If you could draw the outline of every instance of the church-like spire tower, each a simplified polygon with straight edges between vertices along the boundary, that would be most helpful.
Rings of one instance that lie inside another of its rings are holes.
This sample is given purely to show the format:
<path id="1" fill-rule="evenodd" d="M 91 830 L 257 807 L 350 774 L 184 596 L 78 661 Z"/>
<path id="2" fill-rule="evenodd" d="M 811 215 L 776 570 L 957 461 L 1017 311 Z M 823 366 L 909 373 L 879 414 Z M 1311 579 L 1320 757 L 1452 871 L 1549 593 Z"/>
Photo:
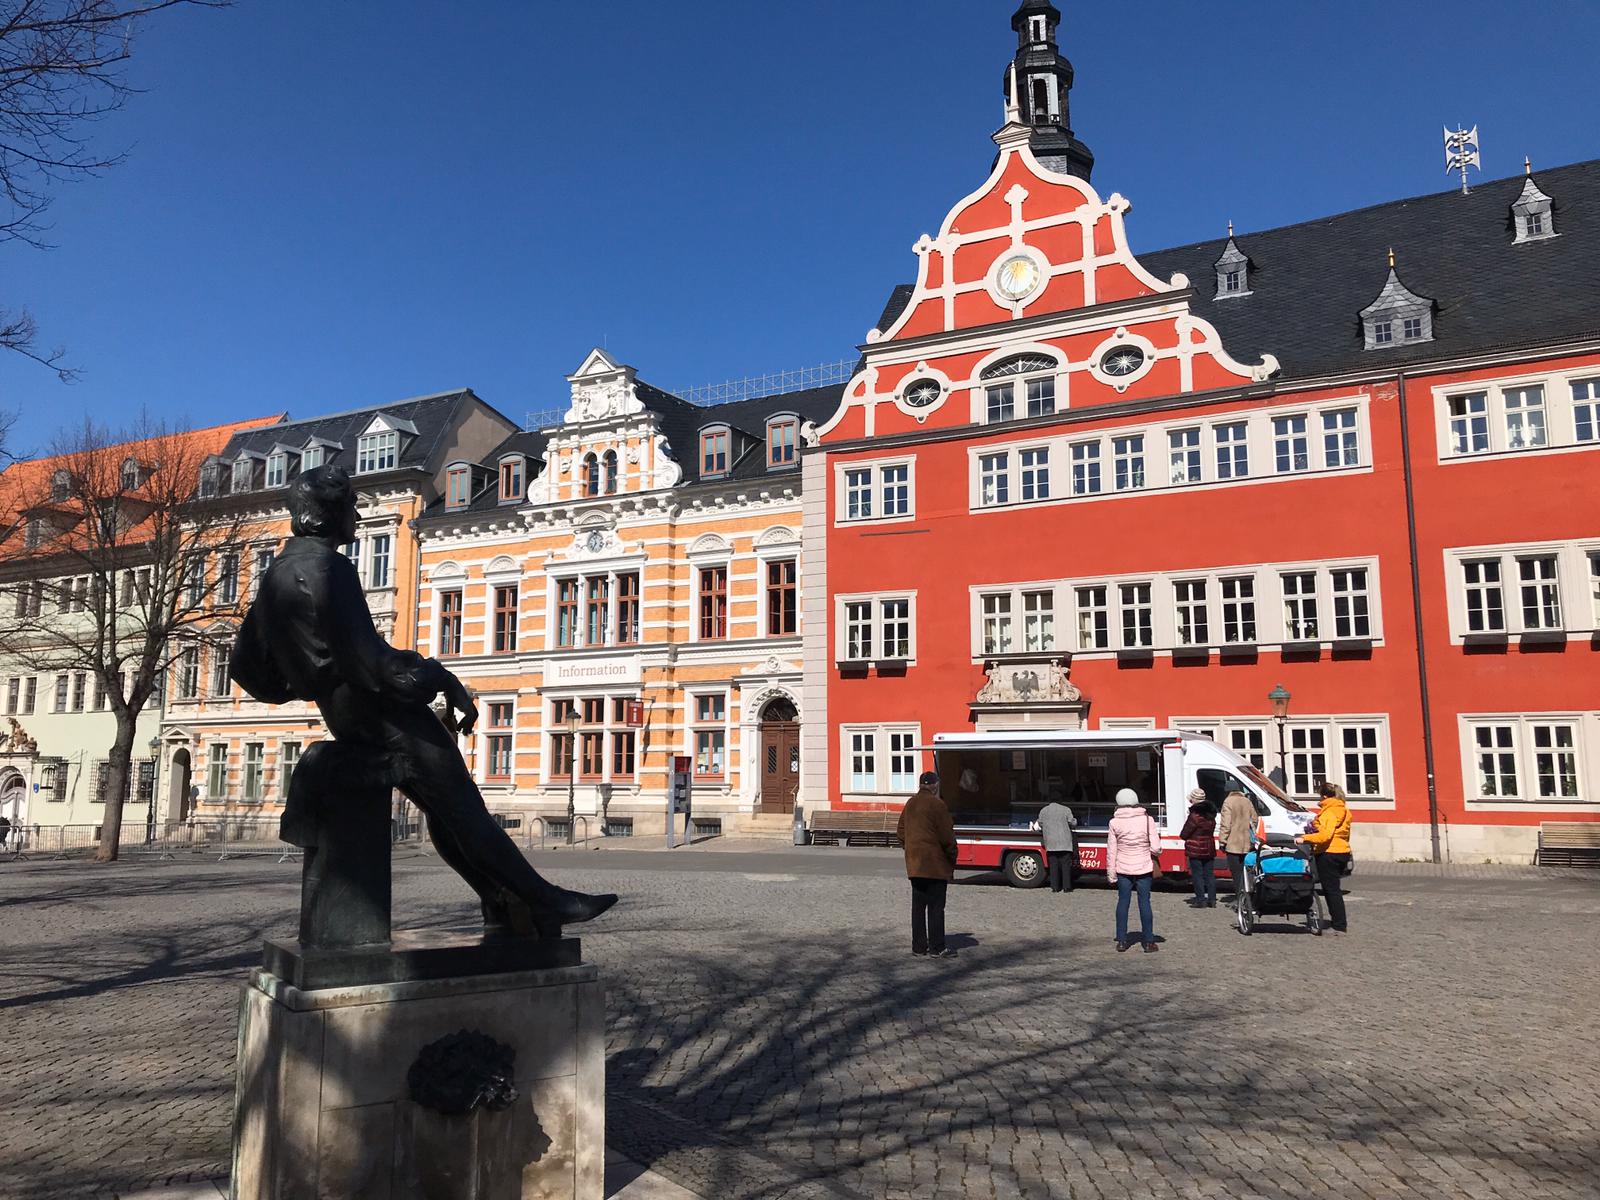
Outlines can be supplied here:
<path id="1" fill-rule="evenodd" d="M 1012 64 L 1007 67 L 1004 85 L 1009 102 L 1014 68 L 1021 121 L 1032 127 L 1030 142 L 1034 155 L 1049 168 L 1089 180 L 1094 160 L 1092 152 L 1071 132 L 1069 117 L 1069 94 L 1074 78 L 1073 66 L 1057 47 L 1057 32 L 1062 13 L 1048 0 L 1024 0 L 1010 21 L 1020 44 Z"/>

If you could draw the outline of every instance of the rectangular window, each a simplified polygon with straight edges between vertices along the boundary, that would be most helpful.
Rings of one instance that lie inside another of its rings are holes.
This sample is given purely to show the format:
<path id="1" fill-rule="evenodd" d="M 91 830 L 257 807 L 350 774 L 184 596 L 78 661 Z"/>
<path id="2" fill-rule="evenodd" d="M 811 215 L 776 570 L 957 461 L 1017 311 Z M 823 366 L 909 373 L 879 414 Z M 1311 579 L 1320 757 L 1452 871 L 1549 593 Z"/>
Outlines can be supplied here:
<path id="1" fill-rule="evenodd" d="M 1508 724 L 1480 724 L 1472 727 L 1476 758 L 1478 792 L 1479 798 L 1506 799 L 1522 799 L 1516 749 L 1516 727 Z"/>
<path id="2" fill-rule="evenodd" d="M 794 559 L 768 562 L 766 583 L 767 625 L 768 636 L 776 637 L 794 635 L 798 628 L 797 591 L 797 564 Z"/>
<path id="3" fill-rule="evenodd" d="M 1010 460 L 1007 451 L 980 455 L 980 486 L 981 504 L 986 506 L 1001 505 L 1009 503 L 1009 474 Z"/>
<path id="4" fill-rule="evenodd" d="M 1408 341 L 1417 340 L 1423 336 L 1423 321 L 1421 317 L 1407 317 L 1402 320 L 1402 332 L 1403 340 Z"/>
<path id="5" fill-rule="evenodd" d="M 636 771 L 636 733 L 630 729 L 621 729 L 611 732 L 611 771 L 613 780 L 633 779 Z"/>
<path id="6" fill-rule="evenodd" d="M 605 735 L 603 730 L 586 730 L 580 733 L 579 754 L 579 764 L 580 778 L 588 780 L 597 780 L 602 777 L 604 769 L 604 741 Z"/>
<path id="7" fill-rule="evenodd" d="M 729 460 L 730 434 L 727 429 L 708 430 L 701 434 L 701 474 L 707 476 L 719 476 L 727 473 Z"/>
<path id="8" fill-rule="evenodd" d="M 194 699 L 198 697 L 199 683 L 199 650 L 195 647 L 186 647 L 179 653 L 177 663 L 178 674 L 177 695 L 179 699 Z"/>
<path id="9" fill-rule="evenodd" d="M 726 731 L 724 727 L 725 717 L 725 696 L 720 693 L 694 696 L 695 729 L 694 734 L 695 760 L 695 776 L 705 778 L 721 778 L 725 773 Z"/>
<path id="10" fill-rule="evenodd" d="M 1201 455 L 1200 440 L 1201 432 L 1199 428 L 1169 431 L 1170 469 L 1170 482 L 1175 485 L 1201 482 Z"/>
<path id="11" fill-rule="evenodd" d="M 1528 729 L 1531 736 L 1533 769 L 1533 793 L 1536 798 L 1554 802 L 1575 802 L 1579 800 L 1579 784 L 1576 745 L 1576 729 L 1571 723 L 1530 723 Z"/>
<path id="12" fill-rule="evenodd" d="M 561 579 L 556 583 L 556 643 L 558 648 L 571 648 L 577 646 L 579 581 L 575 579 Z"/>
<path id="13" fill-rule="evenodd" d="M 873 473 L 872 468 L 855 468 L 845 471 L 845 514 L 847 520 L 861 520 L 870 519 L 874 512 L 873 500 L 874 496 Z"/>
<path id="14" fill-rule="evenodd" d="M 1600 440 L 1600 378 L 1571 382 L 1575 427 L 1575 440 L 1580 443 Z"/>
<path id="15" fill-rule="evenodd" d="M 21 690 L 22 681 L 20 677 L 13 677 L 7 680 L 7 705 L 6 710 L 8 714 L 17 714 L 20 706 Z"/>
<path id="16" fill-rule="evenodd" d="M 1289 792 L 1294 795 L 1309 796 L 1315 794 L 1317 786 L 1328 779 L 1327 728 L 1320 725 L 1299 726 L 1291 724 L 1288 730 L 1288 760 Z"/>
<path id="17" fill-rule="evenodd" d="M 231 645 L 227 643 L 214 643 L 211 647 L 211 668 L 210 695 L 217 697 L 225 697 L 230 694 L 232 686 L 229 671 L 231 656 Z"/>
<path id="18" fill-rule="evenodd" d="M 208 757 L 208 766 L 207 791 L 208 799 L 214 801 L 226 799 L 228 790 L 228 746 L 224 743 L 215 743 L 210 746 Z"/>
<path id="19" fill-rule="evenodd" d="M 1209 646 L 1209 631 L 1206 581 L 1202 579 L 1173 581 L 1176 615 L 1176 632 L 1179 646 Z"/>
<path id="20" fill-rule="evenodd" d="M 518 589 L 516 585 L 498 586 L 494 589 L 494 618 L 493 649 L 495 653 L 514 653 L 517 648 L 519 605 Z"/>
<path id="21" fill-rule="evenodd" d="M 462 645 L 463 609 L 463 594 L 459 589 L 438 593 L 439 624 L 438 655 L 443 656 L 460 655 Z"/>
<path id="22" fill-rule="evenodd" d="M 374 589 L 388 588 L 390 581 L 391 555 L 392 538 L 390 534 L 377 534 L 372 537 L 368 571 L 367 587 Z"/>
<path id="23" fill-rule="evenodd" d="M 244 747 L 243 799 L 248 802 L 259 802 L 263 799 L 264 744 L 259 742 L 248 742 Z"/>
<path id="24" fill-rule="evenodd" d="M 498 701 L 488 704 L 487 763 L 486 778 L 492 780 L 510 780 L 512 773 L 513 749 L 514 702 Z"/>
<path id="25" fill-rule="evenodd" d="M 1452 453 L 1461 455 L 1487 452 L 1490 447 L 1487 408 L 1487 393 L 1477 392 L 1447 398 Z"/>
<path id="26" fill-rule="evenodd" d="M 93 708 L 97 711 L 104 711 L 108 706 L 108 693 L 103 679 L 97 674 L 93 681 Z"/>
<path id="27" fill-rule="evenodd" d="M 903 463 L 883 466 L 880 470 L 880 482 L 882 494 L 882 516 L 887 517 L 909 516 L 911 512 L 909 466 Z"/>
<path id="28" fill-rule="evenodd" d="M 287 455 L 281 452 L 270 455 L 267 459 L 265 478 L 265 486 L 269 488 L 276 488 L 283 487 L 287 480 Z"/>
<path id="29" fill-rule="evenodd" d="M 1377 726 L 1359 726 L 1347 725 L 1339 727 L 1344 787 L 1349 798 L 1382 795 L 1379 746 L 1379 730 Z"/>
<path id="30" fill-rule="evenodd" d="M 1591 603 L 1591 623 L 1593 628 L 1600 629 L 1600 550 L 1587 552 L 1587 562 L 1589 579 L 1588 583 Z"/>
<path id="31" fill-rule="evenodd" d="M 1290 642 L 1313 641 L 1318 639 L 1317 577 L 1315 572 L 1286 572 L 1281 575 L 1283 594 L 1285 640 Z"/>
<path id="32" fill-rule="evenodd" d="M 22 714 L 31 716 L 36 710 L 38 683 L 37 677 L 28 677 L 25 681 L 22 708 Z"/>
<path id="33" fill-rule="evenodd" d="M 188 562 L 186 575 L 187 605 L 192 608 L 202 606 L 206 592 L 206 571 L 205 556 L 197 555 Z"/>
<path id="34" fill-rule="evenodd" d="M 1546 419 L 1543 387 L 1537 385 L 1522 388 L 1506 389 L 1504 395 L 1507 444 L 1511 450 L 1544 447 L 1547 443 Z"/>
<path id="35" fill-rule="evenodd" d="M 1010 593 L 1000 593 L 981 596 L 982 620 L 982 644 L 984 655 L 1007 654 L 1013 650 L 1013 626 L 1012 599 Z"/>
<path id="36" fill-rule="evenodd" d="M 1007 383 L 988 387 L 985 391 L 986 403 L 986 421 L 991 424 L 1012 419 L 1015 415 L 1015 384 Z"/>
<path id="37" fill-rule="evenodd" d="M 251 585 L 253 594 L 258 594 L 263 580 L 275 561 L 276 553 L 274 549 L 263 549 L 256 552 L 254 559 L 254 565 Z"/>
<path id="38" fill-rule="evenodd" d="M 219 603 L 232 605 L 237 602 L 239 593 L 239 556 L 235 553 L 226 553 L 221 556 L 218 572 Z"/>
<path id="39" fill-rule="evenodd" d="M 1032 417 L 1052 415 L 1056 412 L 1055 393 L 1055 381 L 1053 376 L 1029 381 L 1025 384 L 1027 395 L 1027 416 Z"/>
<path id="40" fill-rule="evenodd" d="M 640 576 L 636 572 L 617 576 L 617 639 L 620 644 L 634 644 L 640 641 L 640 617 L 641 611 Z"/>
<path id="41" fill-rule="evenodd" d="M 1074 495 L 1089 495 L 1099 493 L 1102 487 L 1101 468 L 1101 443 L 1097 440 L 1072 444 L 1070 449 L 1072 478 L 1072 490 Z"/>
<path id="42" fill-rule="evenodd" d="M 1247 422 L 1240 421 L 1214 426 L 1218 479 L 1233 479 L 1247 477 L 1248 470 Z"/>
<path id="43" fill-rule="evenodd" d="M 302 748 L 299 742 L 282 742 L 279 748 L 279 790 L 280 798 L 287 800 L 293 775 L 298 763 Z"/>
<path id="44" fill-rule="evenodd" d="M 398 432 L 390 430 L 363 435 L 358 440 L 357 473 L 367 473 L 394 469 L 398 464 Z"/>
<path id="45" fill-rule="evenodd" d="M 1373 325 L 1373 340 L 1375 345 L 1383 345 L 1392 344 L 1394 339 L 1393 322 L 1388 319 L 1375 321 Z"/>
<path id="46" fill-rule="evenodd" d="M 1558 578 L 1558 561 L 1556 555 L 1542 555 L 1518 559 L 1518 567 L 1523 628 L 1530 630 L 1554 630 L 1563 627 Z"/>
<path id="47" fill-rule="evenodd" d="M 1338 639 L 1365 639 L 1371 637 L 1367 572 L 1366 568 L 1339 568 L 1331 571 L 1331 586 L 1334 621 L 1334 636 Z"/>
<path id="48" fill-rule="evenodd" d="M 909 612 L 909 600 L 904 598 L 882 600 L 880 604 L 883 656 L 889 660 L 909 660 L 911 656 L 911 626 Z"/>
<path id="49" fill-rule="evenodd" d="M 520 501 L 523 497 L 524 462 L 520 457 L 503 461 L 499 468 L 499 499 L 502 504 Z"/>
<path id="50" fill-rule="evenodd" d="M 1075 589 L 1075 599 L 1078 628 L 1078 650 L 1101 650 L 1109 648 L 1107 589 L 1104 585 L 1081 586 Z"/>
<path id="51" fill-rule="evenodd" d="M 602 646 L 607 644 L 609 634 L 610 592 L 609 578 L 605 576 L 592 576 L 585 579 L 585 646 Z"/>
<path id="52" fill-rule="evenodd" d="M 701 568 L 699 574 L 699 636 L 701 640 L 714 640 L 727 638 L 728 597 L 727 588 L 727 566 L 715 566 Z"/>
<path id="53" fill-rule="evenodd" d="M 1145 483 L 1144 435 L 1117 436 L 1113 440 L 1114 483 L 1116 491 L 1143 489 Z"/>
<path id="54" fill-rule="evenodd" d="M 68 706 L 70 682 L 69 676 L 65 674 L 58 674 L 55 679 L 53 706 L 52 712 L 63 713 L 68 712 Z"/>
<path id="55" fill-rule="evenodd" d="M 1307 417 L 1303 414 L 1282 416 L 1273 418 L 1275 464 L 1278 474 L 1309 470 L 1309 457 L 1307 429 Z"/>
<path id="56" fill-rule="evenodd" d="M 254 468 L 253 460 L 246 458 L 239 458 L 232 465 L 231 489 L 233 493 L 238 494 L 249 490 L 251 486 Z"/>
<path id="57" fill-rule="evenodd" d="M 1118 584 L 1120 618 L 1122 638 L 1121 647 L 1125 649 L 1147 648 L 1153 646 L 1153 622 L 1152 585 L 1148 582 Z"/>
<path id="58" fill-rule="evenodd" d="M 323 465 L 325 454 L 324 446 L 319 445 L 308 445 L 303 450 L 301 456 L 301 474 Z"/>
<path id="59" fill-rule="evenodd" d="M 340 551 L 356 569 L 359 577 L 361 558 L 361 540 L 357 538 L 342 546 Z"/>
<path id="60" fill-rule="evenodd" d="M 87 687 L 87 674 L 79 671 L 72 676 L 71 712 L 80 713 L 85 710 L 85 706 Z"/>
<path id="61" fill-rule="evenodd" d="M 1049 451 L 1046 446 L 1019 450 L 1021 500 L 1025 501 L 1048 500 L 1050 495 Z"/>
<path id="62" fill-rule="evenodd" d="M 790 417 L 770 422 L 768 426 L 768 458 L 769 466 L 785 466 L 793 464 L 796 460 L 798 445 L 798 422 Z"/>
<path id="63" fill-rule="evenodd" d="M 1499 558 L 1463 561 L 1462 565 L 1465 593 L 1468 631 L 1472 633 L 1485 632 L 1500 632 L 1505 630 L 1504 601 L 1502 585 L 1502 565 Z"/>
<path id="64" fill-rule="evenodd" d="M 844 604 L 845 661 L 865 661 L 873 658 L 874 630 L 873 607 L 870 601 L 851 601 Z"/>
<path id="65" fill-rule="evenodd" d="M 1357 418 L 1357 409 L 1351 408 L 1323 412 L 1322 419 L 1324 446 L 1324 464 L 1327 469 L 1347 468 L 1359 465 L 1359 452 Z"/>
<path id="66" fill-rule="evenodd" d="M 1243 758 L 1259 770 L 1266 771 L 1265 729 L 1258 727 L 1237 727 L 1229 729 L 1228 734 L 1230 747 Z"/>
<path id="67" fill-rule="evenodd" d="M 446 474 L 446 504 L 448 508 L 459 508 L 467 506 L 471 501 L 471 471 L 468 466 L 452 467 Z"/>
<path id="68" fill-rule="evenodd" d="M 848 733 L 850 790 L 856 792 L 875 792 L 877 787 L 876 752 L 877 732 L 870 730 L 853 730 Z"/>
<path id="69" fill-rule="evenodd" d="M 1024 648 L 1028 652 L 1046 651 L 1055 649 L 1054 609 L 1054 592 L 1047 590 L 1023 592 Z"/>
<path id="70" fill-rule="evenodd" d="M 1254 645 L 1257 640 L 1254 576 L 1223 577 L 1219 582 L 1222 604 L 1223 638 L 1226 643 L 1238 645 Z"/>
<path id="71" fill-rule="evenodd" d="M 906 793 L 916 791 L 918 774 L 918 757 L 915 747 L 917 737 L 915 731 L 903 730 L 891 730 L 887 732 L 889 765 L 889 790 L 893 793 Z"/>

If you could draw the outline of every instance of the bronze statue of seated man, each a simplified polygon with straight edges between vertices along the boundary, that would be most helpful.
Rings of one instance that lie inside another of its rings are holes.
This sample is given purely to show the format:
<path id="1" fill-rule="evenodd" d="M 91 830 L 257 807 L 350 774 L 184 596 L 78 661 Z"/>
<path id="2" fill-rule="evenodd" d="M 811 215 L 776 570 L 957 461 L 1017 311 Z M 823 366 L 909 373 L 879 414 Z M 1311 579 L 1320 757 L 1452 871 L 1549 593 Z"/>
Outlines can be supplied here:
<path id="1" fill-rule="evenodd" d="M 536 871 L 492 817 L 456 746 L 454 734 L 471 732 L 479 713 L 463 684 L 437 660 L 390 646 L 375 629 L 357 570 L 339 548 L 354 539 L 357 526 L 356 497 L 345 470 L 326 465 L 298 476 L 289 487 L 292 533 L 265 576 L 240 631 L 230 665 L 230 676 L 254 699 L 278 705 L 296 699 L 316 703 L 335 742 L 325 749 L 310 748 L 296 771 L 280 829 L 286 841 L 305 846 L 315 825 L 310 806 L 334 803 L 350 785 L 397 787 L 427 815 L 429 831 L 441 856 L 480 896 L 488 929 L 558 938 L 562 925 L 590 920 L 616 903 L 616 895 L 589 895 L 554 886 Z M 445 701 L 443 718 L 430 706 L 440 696 Z"/>

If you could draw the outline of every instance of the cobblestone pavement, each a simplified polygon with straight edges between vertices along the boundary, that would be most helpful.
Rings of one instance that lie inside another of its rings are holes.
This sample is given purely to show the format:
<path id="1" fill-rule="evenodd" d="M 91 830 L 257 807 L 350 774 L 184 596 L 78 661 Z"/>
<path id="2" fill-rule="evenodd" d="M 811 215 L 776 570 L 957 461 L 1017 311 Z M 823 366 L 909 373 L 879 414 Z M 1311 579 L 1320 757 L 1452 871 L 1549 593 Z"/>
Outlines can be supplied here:
<path id="1" fill-rule="evenodd" d="M 1112 895 L 1095 885 L 1065 897 L 974 883 L 952 888 L 949 923 L 961 956 L 950 963 L 912 959 L 905 948 L 906 887 L 893 856 L 792 848 L 778 853 L 682 856 L 552 853 L 537 858 L 561 883 L 621 890 L 626 900 L 585 937 L 586 956 L 600 965 L 609 986 L 609 1141 L 616 1150 L 706 1198 L 929 1197 L 1600 1197 L 1600 1055 L 1593 1035 L 1600 984 L 1600 873 L 1357 874 L 1347 938 L 1268 928 L 1246 939 L 1229 928 L 1224 910 L 1190 911 L 1175 890 L 1156 897 L 1162 953 L 1116 955 L 1109 946 Z M 0 1196 L 17 1200 L 82 1200 L 216 1177 L 226 1170 L 237 986 L 265 931 L 291 923 L 299 867 L 262 861 L 117 865 L 18 863 L 0 865 Z M 472 915 L 464 888 L 431 858 L 396 864 L 398 923 L 455 923 Z"/>

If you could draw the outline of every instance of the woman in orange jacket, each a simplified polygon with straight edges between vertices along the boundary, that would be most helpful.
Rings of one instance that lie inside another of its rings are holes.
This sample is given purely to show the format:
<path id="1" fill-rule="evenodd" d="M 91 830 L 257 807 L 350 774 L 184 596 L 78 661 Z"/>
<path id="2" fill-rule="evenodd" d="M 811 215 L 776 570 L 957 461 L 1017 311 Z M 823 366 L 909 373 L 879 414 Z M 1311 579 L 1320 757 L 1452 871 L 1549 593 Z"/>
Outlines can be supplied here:
<path id="1" fill-rule="evenodd" d="M 1321 887 L 1327 899 L 1331 928 L 1340 933 L 1347 932 L 1347 915 L 1340 881 L 1347 868 L 1351 857 L 1350 837 L 1352 818 L 1343 790 L 1335 784 L 1323 782 L 1318 789 L 1321 802 L 1312 824 L 1296 841 L 1308 846 L 1312 851 Z"/>

